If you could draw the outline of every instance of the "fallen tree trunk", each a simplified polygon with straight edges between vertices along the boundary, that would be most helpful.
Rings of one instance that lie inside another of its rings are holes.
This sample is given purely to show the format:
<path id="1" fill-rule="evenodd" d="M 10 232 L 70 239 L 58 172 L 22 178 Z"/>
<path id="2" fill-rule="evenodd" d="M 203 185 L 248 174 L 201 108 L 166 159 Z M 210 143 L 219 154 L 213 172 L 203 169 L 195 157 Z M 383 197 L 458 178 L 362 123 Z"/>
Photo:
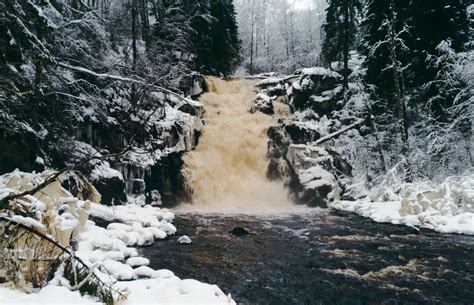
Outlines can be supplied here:
<path id="1" fill-rule="evenodd" d="M 352 124 L 342 129 L 330 134 L 323 137 L 317 140 L 314 144 L 318 145 L 323 143 L 340 135 L 345 133 L 350 130 L 360 126 L 364 124 L 366 121 L 366 119 L 360 119 L 358 120 Z"/>

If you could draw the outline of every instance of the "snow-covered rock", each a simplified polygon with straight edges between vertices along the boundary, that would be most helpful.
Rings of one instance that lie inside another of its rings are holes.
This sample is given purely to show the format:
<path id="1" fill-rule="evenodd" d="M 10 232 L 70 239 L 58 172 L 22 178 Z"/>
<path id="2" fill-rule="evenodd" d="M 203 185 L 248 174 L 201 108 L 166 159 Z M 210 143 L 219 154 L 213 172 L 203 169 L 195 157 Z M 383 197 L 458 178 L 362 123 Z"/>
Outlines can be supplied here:
<path id="1" fill-rule="evenodd" d="M 149 259 L 141 257 L 132 257 L 128 259 L 127 258 L 126 264 L 132 267 L 146 266 L 150 264 L 150 263 Z"/>
<path id="2" fill-rule="evenodd" d="M 117 261 L 108 259 L 109 260 L 102 261 L 101 264 L 105 269 L 104 272 L 106 273 L 110 273 L 115 279 L 120 280 L 129 280 L 133 279 L 134 275 L 134 273 L 133 268 L 125 264 L 121 263 Z"/>
<path id="3" fill-rule="evenodd" d="M 319 67 L 313 67 L 311 68 L 306 68 L 301 71 L 301 75 L 298 81 L 292 84 L 288 91 L 290 96 L 290 103 L 298 110 L 304 110 L 311 107 L 317 111 L 326 111 L 333 110 L 338 107 L 343 106 L 338 104 L 342 91 L 337 89 L 342 77 L 340 74 L 331 70 Z"/>
<path id="4" fill-rule="evenodd" d="M 267 94 L 263 93 L 258 93 L 255 97 L 252 102 L 251 109 L 250 111 L 253 113 L 260 111 L 263 113 L 270 115 L 274 113 L 273 106 L 273 104 L 274 98 L 270 98 Z"/>
<path id="5" fill-rule="evenodd" d="M 147 266 L 141 266 L 133 270 L 134 274 L 134 279 L 149 278 L 153 278 L 157 277 L 157 272 L 153 269 Z"/>
<path id="6" fill-rule="evenodd" d="M 180 237 L 179 237 L 177 241 L 180 244 L 191 244 L 192 242 L 191 238 L 189 236 L 185 235 L 184 235 Z"/>

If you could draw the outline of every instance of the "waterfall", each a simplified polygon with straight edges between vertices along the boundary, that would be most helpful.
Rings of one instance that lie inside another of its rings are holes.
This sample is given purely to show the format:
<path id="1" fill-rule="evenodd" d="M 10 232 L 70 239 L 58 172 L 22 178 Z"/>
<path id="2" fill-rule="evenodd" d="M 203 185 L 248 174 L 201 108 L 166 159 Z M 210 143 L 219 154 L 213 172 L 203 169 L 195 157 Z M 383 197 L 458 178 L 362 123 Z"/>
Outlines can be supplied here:
<path id="1" fill-rule="evenodd" d="M 291 207 L 292 205 L 281 182 L 271 182 L 267 180 L 266 173 L 268 165 L 267 154 L 267 148 L 268 144 L 267 131 L 272 124 L 273 118 L 260 112 L 250 113 L 251 101 L 255 95 L 254 88 L 254 81 L 240 79 L 232 80 L 223 80 L 211 77 L 206 78 L 209 89 L 200 99 L 206 109 L 205 120 L 205 125 L 196 148 L 184 157 L 184 172 L 188 187 L 192 190 L 193 204 L 185 208 L 201 211 L 218 212 L 257 212 L 269 209 Z"/>

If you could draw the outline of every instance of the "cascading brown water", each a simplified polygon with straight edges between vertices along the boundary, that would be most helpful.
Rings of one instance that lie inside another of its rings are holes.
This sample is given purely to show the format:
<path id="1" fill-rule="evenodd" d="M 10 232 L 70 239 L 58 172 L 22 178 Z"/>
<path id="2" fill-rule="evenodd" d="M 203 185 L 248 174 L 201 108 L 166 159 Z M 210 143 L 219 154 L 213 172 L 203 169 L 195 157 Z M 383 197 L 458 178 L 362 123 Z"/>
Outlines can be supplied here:
<path id="1" fill-rule="evenodd" d="M 226 81 L 208 76 L 206 80 L 209 86 L 209 92 L 204 94 L 201 99 L 206 111 L 205 119 L 206 123 L 196 149 L 188 154 L 184 159 L 187 182 L 193 193 L 193 202 L 192 209 L 215 212 L 259 212 L 271 209 L 284 209 L 292 206 L 286 192 L 281 183 L 268 181 L 266 177 L 268 162 L 266 157 L 268 139 L 266 133 L 272 122 L 272 117 L 259 112 L 253 113 L 249 112 L 251 101 L 255 95 L 254 88 L 255 82 L 241 79 Z"/>

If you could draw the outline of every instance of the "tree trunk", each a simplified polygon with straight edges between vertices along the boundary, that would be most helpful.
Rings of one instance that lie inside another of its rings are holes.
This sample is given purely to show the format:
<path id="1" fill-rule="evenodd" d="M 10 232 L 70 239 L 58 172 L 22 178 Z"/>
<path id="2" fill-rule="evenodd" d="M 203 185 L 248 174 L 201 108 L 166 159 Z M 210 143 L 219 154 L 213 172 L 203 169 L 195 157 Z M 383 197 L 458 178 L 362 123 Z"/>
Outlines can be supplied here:
<path id="1" fill-rule="evenodd" d="M 253 75 L 254 53 L 253 55 L 254 45 L 254 13 L 255 7 L 254 9 L 255 1 L 253 1 L 252 4 L 251 23 L 251 34 L 250 53 L 250 75 Z"/>
<path id="2" fill-rule="evenodd" d="M 408 147 L 408 129 L 406 117 L 406 107 L 404 89 L 405 91 L 404 84 L 403 73 L 400 62 L 399 63 L 397 52 L 397 47 L 395 27 L 396 21 L 396 15 L 394 9 L 393 2 L 392 0 L 391 7 L 391 18 L 389 31 L 390 57 L 393 67 L 393 77 L 395 89 L 395 95 L 398 112 L 398 121 L 403 147 L 402 153 L 406 156 Z"/>
<path id="3" fill-rule="evenodd" d="M 132 64 L 133 74 L 137 73 L 136 72 L 137 64 L 137 0 L 132 0 L 132 6 L 131 10 L 132 18 Z M 137 103 L 137 100 L 136 85 L 132 83 L 131 92 L 131 103 L 134 107 Z"/>
<path id="4" fill-rule="evenodd" d="M 344 2 L 344 32 L 343 53 L 343 65 L 344 63 L 343 72 L 343 87 L 346 92 L 349 88 L 349 80 L 348 82 L 349 72 L 348 64 L 349 58 L 349 5 L 349 1 L 347 0 L 345 1 Z"/>
<path id="5" fill-rule="evenodd" d="M 389 23 L 389 34 L 390 56 L 393 68 L 393 78 L 394 82 L 396 103 L 397 105 L 398 126 L 400 133 L 402 144 L 401 152 L 405 159 L 404 166 L 406 173 L 405 181 L 409 183 L 412 179 L 412 175 L 408 157 L 408 126 L 406 116 L 405 88 L 403 74 L 400 61 L 398 60 L 397 47 L 397 36 L 395 27 L 397 19 L 394 5 L 394 1 L 392 0 L 390 6 L 391 19 Z"/>
<path id="6" fill-rule="evenodd" d="M 140 12 L 141 22 L 142 34 L 143 40 L 144 40 L 147 47 L 148 47 L 150 42 L 149 31 L 150 29 L 148 15 L 148 0 L 139 0 Z"/>

